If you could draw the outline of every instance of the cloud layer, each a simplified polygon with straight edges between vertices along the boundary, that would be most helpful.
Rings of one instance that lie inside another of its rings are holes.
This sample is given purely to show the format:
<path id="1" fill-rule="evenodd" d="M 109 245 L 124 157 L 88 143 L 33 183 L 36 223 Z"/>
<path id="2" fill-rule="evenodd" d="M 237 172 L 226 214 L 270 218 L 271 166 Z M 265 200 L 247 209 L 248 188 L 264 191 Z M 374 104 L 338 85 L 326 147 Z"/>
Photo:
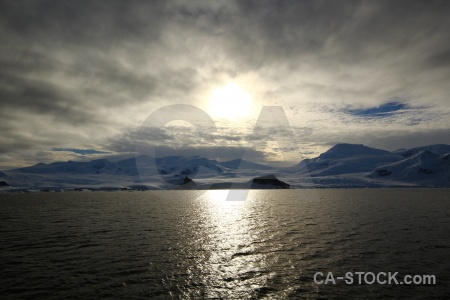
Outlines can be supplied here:
<path id="1" fill-rule="evenodd" d="M 119 153 L 134 148 L 124 143 L 152 111 L 166 105 L 179 103 L 195 105 L 206 110 L 211 92 L 233 81 L 252 96 L 256 108 L 266 105 L 282 105 L 294 129 L 302 152 L 313 155 L 335 142 L 356 142 L 390 149 L 433 143 L 449 143 L 450 41 L 450 3 L 446 1 L 414 1 L 405 1 L 147 1 L 1 1 L 0 10 L 0 169 L 60 158 L 53 148 L 86 149 Z M 239 121 L 216 120 L 220 128 L 232 128 L 218 133 L 232 140 L 251 132 L 258 115 L 256 110 L 253 116 Z M 402 110 L 380 118 L 350 112 L 373 110 L 393 102 L 402 103 Z M 218 153 L 234 153 L 230 147 L 241 148 L 243 144 L 223 144 L 212 138 L 209 145 Z"/>

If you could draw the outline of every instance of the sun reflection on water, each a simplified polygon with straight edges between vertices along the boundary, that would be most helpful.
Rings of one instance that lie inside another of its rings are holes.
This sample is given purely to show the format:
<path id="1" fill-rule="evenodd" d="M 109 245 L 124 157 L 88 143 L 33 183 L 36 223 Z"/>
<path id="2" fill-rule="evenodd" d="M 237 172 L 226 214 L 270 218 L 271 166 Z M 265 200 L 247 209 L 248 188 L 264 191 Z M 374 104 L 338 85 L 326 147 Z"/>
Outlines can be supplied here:
<path id="1" fill-rule="evenodd" d="M 208 288 L 205 297 L 219 298 L 226 297 L 247 298 L 254 295 L 255 291 L 264 287 L 267 280 L 270 276 L 264 254 L 256 251 L 255 245 L 261 241 L 260 231 L 263 226 L 257 212 L 252 211 L 255 199 L 251 193 L 246 201 L 225 201 L 229 191 L 225 190 L 207 191 L 203 198 L 207 202 L 204 214 L 205 220 L 203 229 L 207 237 L 204 249 L 208 255 L 200 267 L 204 275 L 204 282 Z"/>

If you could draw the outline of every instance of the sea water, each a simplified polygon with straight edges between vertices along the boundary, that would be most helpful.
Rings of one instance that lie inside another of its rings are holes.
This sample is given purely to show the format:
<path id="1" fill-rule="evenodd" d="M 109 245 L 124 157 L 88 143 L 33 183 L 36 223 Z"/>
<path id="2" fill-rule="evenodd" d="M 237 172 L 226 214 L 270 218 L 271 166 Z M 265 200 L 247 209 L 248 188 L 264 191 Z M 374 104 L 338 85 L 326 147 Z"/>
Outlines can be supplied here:
<path id="1" fill-rule="evenodd" d="M 450 298 L 450 192 L 445 189 L 325 189 L 321 190 L 289 190 L 251 191 L 245 201 L 226 201 L 227 191 L 150 191 L 34 193 L 26 194 L 0 193 L 0 299 L 77 299 L 100 298 L 123 299 L 276 299 L 356 298 L 361 299 L 402 298 Z M 419 285 L 367 283 L 323 282 L 329 272 L 338 277 L 350 272 L 398 273 L 398 280 L 405 275 L 435 275 L 436 283 Z M 315 282 L 320 277 L 323 283 Z"/>

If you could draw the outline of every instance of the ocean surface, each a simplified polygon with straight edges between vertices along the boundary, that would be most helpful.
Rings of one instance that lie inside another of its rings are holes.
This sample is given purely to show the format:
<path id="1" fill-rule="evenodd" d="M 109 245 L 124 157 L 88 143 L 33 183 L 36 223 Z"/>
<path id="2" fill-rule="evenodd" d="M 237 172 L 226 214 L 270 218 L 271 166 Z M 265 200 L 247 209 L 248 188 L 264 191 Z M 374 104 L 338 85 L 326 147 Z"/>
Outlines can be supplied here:
<path id="1" fill-rule="evenodd" d="M 225 201 L 227 191 L 150 191 L 34 193 L 26 194 L 0 194 L 0 299 L 263 299 L 347 299 L 351 298 L 366 299 L 404 298 L 409 299 L 450 299 L 450 192 L 446 189 L 325 189 L 321 190 L 251 190 L 246 201 Z M 342 276 L 347 272 L 398 272 L 398 280 L 405 275 L 436 275 L 436 285 L 357 284 L 339 281 L 335 284 L 318 284 L 313 281 L 315 272 L 332 272 L 336 276 Z"/>

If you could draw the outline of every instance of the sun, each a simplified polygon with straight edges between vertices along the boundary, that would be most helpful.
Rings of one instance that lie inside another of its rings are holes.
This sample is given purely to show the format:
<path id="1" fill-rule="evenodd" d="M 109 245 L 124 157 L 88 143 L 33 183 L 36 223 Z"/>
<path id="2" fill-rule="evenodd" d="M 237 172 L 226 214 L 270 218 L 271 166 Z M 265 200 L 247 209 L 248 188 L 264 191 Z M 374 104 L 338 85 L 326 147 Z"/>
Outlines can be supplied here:
<path id="1" fill-rule="evenodd" d="M 216 89 L 212 92 L 209 104 L 209 108 L 208 110 L 212 116 L 220 118 L 233 119 L 248 116 L 252 113 L 252 100 L 251 96 L 238 85 L 234 82 L 230 82 L 224 86 Z"/>

